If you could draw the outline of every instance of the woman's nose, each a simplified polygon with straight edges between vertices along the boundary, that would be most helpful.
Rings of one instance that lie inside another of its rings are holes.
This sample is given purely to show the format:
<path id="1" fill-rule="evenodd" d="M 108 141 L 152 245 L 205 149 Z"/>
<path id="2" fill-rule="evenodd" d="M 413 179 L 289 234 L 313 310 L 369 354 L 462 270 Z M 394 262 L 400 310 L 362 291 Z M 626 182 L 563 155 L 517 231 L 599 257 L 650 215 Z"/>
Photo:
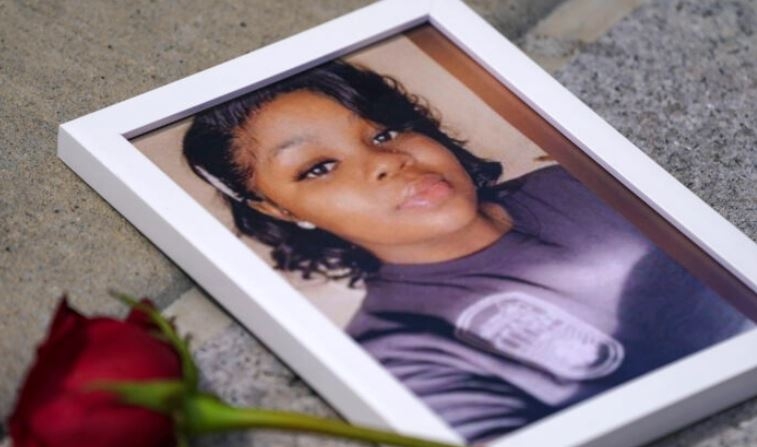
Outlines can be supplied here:
<path id="1" fill-rule="evenodd" d="M 408 154 L 401 151 L 385 149 L 379 150 L 372 150 L 370 157 L 370 171 L 371 178 L 380 181 L 390 178 L 407 167 L 412 161 L 412 157 Z"/>

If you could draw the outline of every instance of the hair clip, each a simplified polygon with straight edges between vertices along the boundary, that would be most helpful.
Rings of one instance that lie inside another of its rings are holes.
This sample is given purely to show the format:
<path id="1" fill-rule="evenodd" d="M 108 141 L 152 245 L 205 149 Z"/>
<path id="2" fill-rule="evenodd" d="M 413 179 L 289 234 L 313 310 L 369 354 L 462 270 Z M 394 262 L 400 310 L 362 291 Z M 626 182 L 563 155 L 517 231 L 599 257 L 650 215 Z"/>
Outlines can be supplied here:
<path id="1" fill-rule="evenodd" d="M 242 202 L 244 200 L 243 197 L 236 192 L 218 178 L 215 176 L 207 172 L 205 169 L 198 165 L 194 165 L 195 170 L 211 185 L 225 195 L 229 197 L 238 202 Z"/>

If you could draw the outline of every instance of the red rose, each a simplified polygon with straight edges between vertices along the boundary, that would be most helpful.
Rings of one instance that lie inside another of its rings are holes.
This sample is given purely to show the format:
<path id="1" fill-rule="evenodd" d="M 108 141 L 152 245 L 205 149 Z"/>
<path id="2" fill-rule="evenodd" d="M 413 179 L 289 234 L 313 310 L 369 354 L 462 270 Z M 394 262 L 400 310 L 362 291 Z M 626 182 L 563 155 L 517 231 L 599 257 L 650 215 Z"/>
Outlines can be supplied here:
<path id="1" fill-rule="evenodd" d="M 21 390 L 16 407 L 9 421 L 10 432 L 14 447 L 127 447 L 164 447 L 176 444 L 173 422 L 169 417 L 150 410 L 120 403 L 117 396 L 109 392 L 92 389 L 99 382 L 180 379 L 182 374 L 181 361 L 175 349 L 168 343 L 156 337 L 157 329 L 143 312 L 134 309 L 124 322 L 109 318 L 87 318 L 70 309 L 64 297 L 55 316 L 47 339 L 38 349 L 36 362 L 32 367 Z"/>

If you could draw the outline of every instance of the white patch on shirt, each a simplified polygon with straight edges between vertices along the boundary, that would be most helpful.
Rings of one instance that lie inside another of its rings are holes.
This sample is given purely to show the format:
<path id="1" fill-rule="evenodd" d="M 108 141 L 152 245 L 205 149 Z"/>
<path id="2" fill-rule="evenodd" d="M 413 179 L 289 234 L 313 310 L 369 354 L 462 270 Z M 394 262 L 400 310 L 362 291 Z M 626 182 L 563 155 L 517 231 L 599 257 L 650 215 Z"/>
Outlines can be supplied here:
<path id="1" fill-rule="evenodd" d="M 581 381 L 594 379 L 606 376 L 618 369 L 624 357 L 623 345 L 605 333 L 554 305 L 522 292 L 508 292 L 487 297 L 466 308 L 457 319 L 455 335 L 459 340 L 484 350 L 510 358 L 553 375 L 560 379 Z"/>

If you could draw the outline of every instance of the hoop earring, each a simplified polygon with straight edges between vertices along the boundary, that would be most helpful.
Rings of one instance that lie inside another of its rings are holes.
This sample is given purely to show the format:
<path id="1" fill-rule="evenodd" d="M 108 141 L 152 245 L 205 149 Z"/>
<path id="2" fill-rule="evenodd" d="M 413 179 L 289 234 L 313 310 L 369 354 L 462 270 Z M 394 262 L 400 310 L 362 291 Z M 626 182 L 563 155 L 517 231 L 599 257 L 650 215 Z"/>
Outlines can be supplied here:
<path id="1" fill-rule="evenodd" d="M 299 228 L 306 230 L 312 230 L 316 228 L 316 226 L 312 223 L 308 221 L 297 221 L 296 224 Z"/>

